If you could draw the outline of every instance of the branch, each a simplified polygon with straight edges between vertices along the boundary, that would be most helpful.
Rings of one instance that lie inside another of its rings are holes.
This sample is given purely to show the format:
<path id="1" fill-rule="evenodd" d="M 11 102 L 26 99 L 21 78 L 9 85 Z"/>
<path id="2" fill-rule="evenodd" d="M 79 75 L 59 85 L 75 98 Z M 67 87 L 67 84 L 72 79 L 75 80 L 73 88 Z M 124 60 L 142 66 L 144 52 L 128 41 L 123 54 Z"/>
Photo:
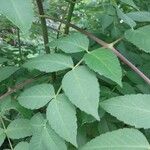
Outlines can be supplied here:
<path id="1" fill-rule="evenodd" d="M 30 79 L 26 80 L 23 82 L 19 84 L 17 84 L 17 85 L 10 89 L 4 94 L 0 96 L 0 100 L 1 100 L 6 97 L 17 91 L 21 89 L 28 84 L 33 82 L 35 80 L 33 79 Z"/>
<path id="2" fill-rule="evenodd" d="M 46 75 L 44 74 L 40 74 L 42 75 L 39 75 L 31 79 L 24 80 L 24 81 L 16 85 L 12 88 L 9 88 L 8 91 L 0 96 L 0 100 L 1 100 L 6 97 L 12 94 L 13 93 L 14 93 L 19 90 L 23 88 L 27 85 L 33 82 L 42 76 Z"/>
<path id="3" fill-rule="evenodd" d="M 46 19 L 44 18 L 40 18 L 41 22 L 42 29 L 44 42 L 45 49 L 46 53 L 50 53 L 50 49 L 48 45 L 49 41 L 48 36 L 48 32 L 46 23 Z M 36 1 L 38 7 L 39 13 L 40 15 L 44 15 L 44 11 L 42 1 L 40 0 L 36 0 Z"/>
<path id="4" fill-rule="evenodd" d="M 62 22 L 62 23 L 67 24 L 71 27 L 75 29 L 83 34 L 84 34 L 96 42 L 100 45 L 111 50 L 115 53 L 118 58 L 127 65 L 142 78 L 143 78 L 143 79 L 146 83 L 150 85 L 150 79 L 142 72 L 127 59 L 119 52 L 114 48 L 114 44 L 113 46 L 112 43 L 109 44 L 102 40 L 98 38 L 94 35 L 93 34 L 82 29 L 73 24 L 69 23 L 69 25 L 66 21 L 62 20 L 59 19 L 59 20 L 49 16 L 43 15 L 45 16 L 40 15 L 41 18 L 46 18 L 51 19 L 55 21 Z"/>

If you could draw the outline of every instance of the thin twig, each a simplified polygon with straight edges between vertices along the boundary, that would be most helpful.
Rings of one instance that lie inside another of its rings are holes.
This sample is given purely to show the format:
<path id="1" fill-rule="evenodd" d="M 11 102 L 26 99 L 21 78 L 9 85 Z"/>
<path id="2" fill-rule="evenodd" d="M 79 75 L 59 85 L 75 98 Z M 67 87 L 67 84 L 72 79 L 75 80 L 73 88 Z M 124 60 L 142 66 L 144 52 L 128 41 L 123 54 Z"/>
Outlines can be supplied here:
<path id="1" fill-rule="evenodd" d="M 21 29 L 17 28 L 17 32 L 18 40 L 18 46 L 20 59 L 20 66 L 22 64 L 23 58 L 21 47 L 21 43 L 20 34 L 20 30 Z"/>
<path id="2" fill-rule="evenodd" d="M 6 131 L 6 127 L 2 117 L 0 115 L 0 121 L 2 125 L 4 130 Z M 13 147 L 11 142 L 8 136 L 6 135 L 7 138 L 9 143 L 10 149 L 13 150 Z"/>
<path id="3" fill-rule="evenodd" d="M 29 79 L 27 80 L 26 80 L 23 82 L 19 84 L 18 84 L 12 88 L 9 88 L 9 90 L 7 92 L 0 96 L 0 100 L 1 100 L 6 97 L 17 91 L 21 89 L 28 84 L 33 82 L 35 80 L 33 79 Z"/>

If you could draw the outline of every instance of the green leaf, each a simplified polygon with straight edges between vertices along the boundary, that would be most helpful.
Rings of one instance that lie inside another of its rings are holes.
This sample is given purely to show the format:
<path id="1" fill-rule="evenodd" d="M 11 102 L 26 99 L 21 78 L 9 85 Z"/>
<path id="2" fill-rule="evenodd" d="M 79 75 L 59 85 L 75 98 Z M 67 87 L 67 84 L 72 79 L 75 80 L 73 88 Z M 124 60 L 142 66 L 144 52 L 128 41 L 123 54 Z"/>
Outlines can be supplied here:
<path id="1" fill-rule="evenodd" d="M 0 101 L 0 114 L 3 115 L 7 112 L 5 111 L 8 111 L 12 109 L 15 109 L 14 105 L 12 103 L 11 98 L 12 97 L 8 96 L 4 98 Z"/>
<path id="2" fill-rule="evenodd" d="M 8 59 L 6 58 L 0 57 L 0 64 L 1 64 L 8 61 Z"/>
<path id="3" fill-rule="evenodd" d="M 76 120 L 77 122 L 76 115 L 76 111 L 74 106 L 73 106 L 65 95 L 58 95 L 57 97 L 50 102 L 48 107 L 47 110 L 47 118 L 49 121 L 49 123 L 51 126 L 55 131 L 55 132 L 63 138 L 71 143 L 77 147 L 76 137 L 77 135 L 77 125 Z"/>
<path id="4" fill-rule="evenodd" d="M 150 94 L 150 86 L 147 84 L 148 85 L 144 84 L 140 84 L 136 85 L 136 86 L 141 93 L 146 94 Z"/>
<path id="5" fill-rule="evenodd" d="M 33 20 L 33 13 L 32 4 L 31 0 L 1 0 L 0 9 L 0 13 L 2 13 L 4 15 L 18 27 L 22 30 L 22 32 L 26 33 L 30 28 Z"/>
<path id="6" fill-rule="evenodd" d="M 55 47 L 56 47 L 67 53 L 74 53 L 84 51 L 88 51 L 89 42 L 88 38 L 84 35 L 79 33 L 74 33 L 72 34 L 67 36 L 59 39 L 50 43 L 50 46 Z"/>
<path id="7" fill-rule="evenodd" d="M 77 140 L 78 146 L 79 148 L 78 149 L 84 145 L 87 143 L 88 139 L 86 131 L 87 131 L 86 128 L 87 130 L 86 126 L 82 126 L 82 125 L 79 127 L 78 128 Z"/>
<path id="8" fill-rule="evenodd" d="M 150 25 L 146 25 L 148 26 L 144 26 L 135 30 L 127 30 L 125 33 L 125 37 L 128 41 L 132 43 L 139 48 L 144 51 L 148 53 L 150 53 Z"/>
<path id="9" fill-rule="evenodd" d="M 17 111 L 22 115 L 24 116 L 22 117 L 29 118 L 30 118 L 32 114 L 31 110 L 29 110 L 21 106 L 18 102 L 19 101 L 13 101 L 15 100 L 11 99 L 11 96 L 8 96 L 4 98 L 0 101 L 0 115 L 4 115 L 8 113 L 8 111 L 12 110 L 16 110 Z"/>
<path id="10" fill-rule="evenodd" d="M 122 85 L 122 81 L 121 83 L 122 77 L 122 72 L 118 59 L 115 55 L 114 53 L 107 49 L 102 48 L 98 48 L 100 49 L 97 49 L 89 53 L 84 56 L 85 63 L 92 69 L 96 72 L 100 73 L 99 74 L 104 76 L 119 84 L 121 87 Z"/>
<path id="11" fill-rule="evenodd" d="M 111 122 L 106 120 L 104 116 L 100 121 L 98 127 L 99 133 L 101 134 L 112 131 L 117 129 L 117 126 L 113 123 Z"/>
<path id="12" fill-rule="evenodd" d="M 49 125 L 45 125 L 45 127 L 44 125 L 40 133 L 34 134 L 32 138 L 31 139 L 29 146 L 29 150 L 67 150 L 67 148 L 64 141 L 51 129 Z"/>
<path id="13" fill-rule="evenodd" d="M 62 86 L 65 93 L 68 96 L 69 100 L 83 111 L 93 116 L 98 120 L 99 120 L 98 111 L 99 95 L 100 89 L 99 91 L 99 86 L 98 81 L 94 73 L 90 71 L 87 67 L 83 66 L 79 66 L 74 69 L 66 74 L 63 79 L 62 82 Z"/>
<path id="14" fill-rule="evenodd" d="M 133 95 L 128 95 L 115 97 L 107 100 L 100 103 L 101 107 L 109 113 L 114 116 L 118 119 L 126 123 L 127 124 L 132 125 L 138 128 L 150 128 L 150 95 L 146 94 L 131 94 Z"/>
<path id="15" fill-rule="evenodd" d="M 30 60 L 23 65 L 26 68 L 31 69 L 35 69 L 45 72 L 53 72 L 66 69 L 68 68 L 72 68 L 73 66 L 73 62 L 71 57 L 63 54 L 44 54 L 46 55 L 39 56 Z"/>
<path id="16" fill-rule="evenodd" d="M 96 119 L 94 117 L 83 112 L 81 112 L 82 124 L 83 125 L 87 123 L 91 123 L 96 121 Z"/>
<path id="17" fill-rule="evenodd" d="M 0 147 L 2 145 L 6 137 L 4 129 L 0 128 Z"/>
<path id="18" fill-rule="evenodd" d="M 36 85 L 27 89 L 23 92 L 22 92 L 18 98 L 18 100 L 20 104 L 21 105 L 26 108 L 31 109 L 38 109 L 44 106 L 55 96 L 55 92 L 53 86 L 50 84 L 39 84 L 41 85 Z"/>
<path id="19" fill-rule="evenodd" d="M 11 108 L 13 109 L 20 113 L 21 116 L 22 114 L 22 117 L 26 119 L 30 119 L 32 117 L 33 113 L 33 111 L 24 107 L 20 105 L 18 101 L 16 101 L 13 99 L 12 98 L 11 105 L 15 108 Z"/>
<path id="20" fill-rule="evenodd" d="M 137 9 L 139 8 L 135 5 L 135 4 L 133 0 L 121 0 L 122 2 L 131 6 Z"/>
<path id="21" fill-rule="evenodd" d="M 132 28 L 136 26 L 136 22 L 124 13 L 123 12 L 121 9 L 117 8 L 116 7 L 117 11 L 118 17 L 123 20 L 123 22 L 127 24 Z"/>
<path id="22" fill-rule="evenodd" d="M 13 121 L 8 125 L 6 132 L 7 136 L 12 139 L 17 139 L 26 137 L 31 136 L 32 132 L 31 131 L 30 121 L 26 119 L 17 119 Z"/>
<path id="23" fill-rule="evenodd" d="M 134 21 L 141 22 L 150 22 L 150 12 L 142 11 L 138 11 L 136 12 L 132 12 L 125 14 L 128 16 L 134 20 Z"/>
<path id="24" fill-rule="evenodd" d="M 22 142 L 18 143 L 15 147 L 14 150 L 29 150 L 29 143 L 27 142 Z"/>
<path id="25" fill-rule="evenodd" d="M 32 128 L 32 130 L 33 134 L 38 133 L 42 133 L 40 132 L 44 129 L 43 128 L 45 125 L 47 121 L 43 116 L 41 113 L 38 113 L 36 114 L 32 117 L 30 121 Z"/>
<path id="26" fill-rule="evenodd" d="M 124 128 L 126 129 L 122 129 L 111 132 L 106 133 L 99 136 L 92 140 L 84 146 L 79 150 L 145 150 L 150 148 L 150 146 L 148 142 L 144 136 L 141 132 L 135 129 L 128 129 Z"/>
<path id="27" fill-rule="evenodd" d="M 135 87 L 134 87 L 128 83 L 127 82 L 123 82 L 123 84 L 122 88 L 118 86 L 116 88 L 118 91 L 124 95 L 127 94 L 135 94 L 136 92 L 135 91 Z"/>
<path id="28" fill-rule="evenodd" d="M 6 79 L 16 72 L 19 68 L 14 66 L 7 66 L 5 67 L 0 67 L 0 82 Z"/>
<path id="29" fill-rule="evenodd" d="M 102 20 L 101 24 L 102 26 L 103 31 L 104 30 L 113 23 L 114 19 L 112 16 L 105 14 L 103 14 L 101 20 Z"/>

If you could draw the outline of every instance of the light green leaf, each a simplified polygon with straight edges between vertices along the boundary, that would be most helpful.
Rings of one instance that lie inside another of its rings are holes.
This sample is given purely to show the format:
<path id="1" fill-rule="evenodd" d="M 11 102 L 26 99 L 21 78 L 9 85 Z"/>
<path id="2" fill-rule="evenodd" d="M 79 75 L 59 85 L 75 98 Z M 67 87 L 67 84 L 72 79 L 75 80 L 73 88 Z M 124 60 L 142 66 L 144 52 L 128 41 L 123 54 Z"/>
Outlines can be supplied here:
<path id="1" fill-rule="evenodd" d="M 100 103 L 101 107 L 109 113 L 114 116 L 118 119 L 126 123 L 127 124 L 132 125 L 138 128 L 150 128 L 150 95 L 146 94 L 131 94 L 133 95 L 128 95 L 115 97 L 107 100 Z"/>
<path id="2" fill-rule="evenodd" d="M 6 137 L 4 130 L 5 129 L 0 128 L 0 147 L 2 145 Z"/>
<path id="3" fill-rule="evenodd" d="M 58 95 L 57 97 L 50 102 L 48 107 L 47 110 L 47 118 L 49 121 L 49 123 L 51 126 L 55 131 L 58 134 L 63 138 L 71 143 L 77 147 L 76 137 L 77 135 L 77 125 L 76 120 L 77 122 L 76 115 L 76 111 L 74 106 L 73 106 L 65 95 Z"/>
<path id="4" fill-rule="evenodd" d="M 17 119 L 13 121 L 8 125 L 6 132 L 7 136 L 12 139 L 17 139 L 26 137 L 31 136 L 32 132 L 31 130 L 30 121 L 26 119 Z"/>
<path id="5" fill-rule="evenodd" d="M 57 135 L 50 127 L 47 123 L 47 121 L 41 113 L 38 113 L 36 114 L 32 117 L 30 121 L 32 128 L 33 136 L 30 142 L 30 150 L 44 150 L 55 149 L 56 147 L 56 150 L 61 150 L 62 147 L 62 150 L 67 150 L 64 140 Z"/>
<path id="6" fill-rule="evenodd" d="M 50 42 L 50 46 L 55 47 L 56 47 L 67 53 L 74 53 L 83 51 L 87 51 L 88 50 L 89 42 L 88 38 L 84 35 L 79 33 L 74 33 L 65 37 L 63 37 L 57 40 L 52 42 L 51 44 Z"/>
<path id="7" fill-rule="evenodd" d="M 36 85 L 27 89 L 23 92 L 22 92 L 18 98 L 18 100 L 20 104 L 21 105 L 26 108 L 31 109 L 38 109 L 44 106 L 55 96 L 55 92 L 53 86 L 50 84 L 39 84 L 41 85 Z"/>
<path id="8" fill-rule="evenodd" d="M 0 113 L 2 116 L 5 112 L 6 114 L 6 111 L 8 111 L 12 109 L 15 109 L 14 105 L 12 103 L 11 98 L 12 97 L 8 96 L 4 98 L 0 101 Z"/>
<path id="9" fill-rule="evenodd" d="M 73 66 L 73 62 L 71 57 L 63 54 L 44 54 L 46 55 L 39 56 L 30 60 L 23 65 L 26 68 L 31 69 L 35 69 L 45 72 L 53 72 L 66 69 L 68 68 L 72 68 Z"/>
<path id="10" fill-rule="evenodd" d="M 32 117 L 30 121 L 32 128 L 32 130 L 33 134 L 37 133 L 41 133 L 41 131 L 42 131 L 44 126 L 45 126 L 47 121 L 43 116 L 41 113 L 38 113 L 36 114 Z"/>
<path id="11" fill-rule="evenodd" d="M 0 101 L 0 115 L 6 116 L 4 115 L 8 113 L 8 111 L 13 110 L 18 111 L 22 116 L 26 118 L 30 118 L 32 114 L 31 110 L 29 110 L 21 106 L 18 102 L 19 101 L 13 101 L 15 100 L 11 99 L 11 96 L 8 96 L 4 98 Z"/>
<path id="12" fill-rule="evenodd" d="M 41 131 L 41 133 L 34 134 L 32 138 L 31 139 L 29 146 L 29 150 L 67 150 L 67 148 L 64 141 L 51 129 L 49 125 L 45 125 L 45 127 L 44 125 Z"/>
<path id="13" fill-rule="evenodd" d="M 125 37 L 128 41 L 132 43 L 139 48 L 146 52 L 150 53 L 150 25 L 146 25 L 148 26 L 144 26 L 135 30 L 127 30 L 125 33 Z"/>
<path id="14" fill-rule="evenodd" d="M 150 12 L 142 11 L 138 11 L 136 12 L 132 12 L 125 14 L 128 16 L 134 20 L 134 21 L 141 22 L 150 22 Z"/>
<path id="15" fill-rule="evenodd" d="M 0 13 L 2 13 L 4 15 L 18 27 L 22 30 L 22 32 L 26 33 L 30 28 L 33 20 L 33 14 L 32 1 L 30 0 L 1 0 L 0 9 Z"/>
<path id="16" fill-rule="evenodd" d="M 0 82 L 6 79 L 16 72 L 19 68 L 14 66 L 7 66 L 5 67 L 0 67 Z"/>
<path id="17" fill-rule="evenodd" d="M 132 28 L 136 26 L 136 22 L 124 13 L 121 9 L 117 8 L 116 7 L 117 11 L 118 17 L 123 20 L 123 22 L 127 24 Z"/>
<path id="18" fill-rule="evenodd" d="M 102 48 L 98 48 L 100 49 L 97 49 L 89 53 L 84 56 L 85 63 L 92 69 L 96 72 L 100 73 L 99 74 L 104 76 L 114 81 L 120 85 L 121 87 L 122 85 L 122 81 L 121 83 L 122 77 L 122 72 L 118 59 L 115 55 L 114 53 L 107 49 Z"/>
<path id="19" fill-rule="evenodd" d="M 15 147 L 14 150 L 29 150 L 29 143 L 27 142 L 22 142 L 18 143 Z"/>
<path id="20" fill-rule="evenodd" d="M 98 81 L 94 73 L 90 71 L 87 67 L 81 66 L 79 66 L 74 69 L 66 74 L 63 79 L 62 82 L 62 86 L 65 93 L 68 96 L 69 100 L 83 111 L 93 116 L 98 120 L 99 120 L 98 111 L 99 95 L 100 89 L 99 91 L 99 86 Z"/>
<path id="21" fill-rule="evenodd" d="M 139 8 L 135 5 L 135 4 L 133 0 L 121 0 L 122 2 L 131 6 L 137 9 Z"/>
<path id="22" fill-rule="evenodd" d="M 122 129 L 111 132 L 106 133 L 99 136 L 92 140 L 84 146 L 79 150 L 148 150 L 150 147 L 149 143 L 148 142 L 144 136 L 141 132 L 135 129 L 128 129 L 124 128 L 126 129 Z"/>

